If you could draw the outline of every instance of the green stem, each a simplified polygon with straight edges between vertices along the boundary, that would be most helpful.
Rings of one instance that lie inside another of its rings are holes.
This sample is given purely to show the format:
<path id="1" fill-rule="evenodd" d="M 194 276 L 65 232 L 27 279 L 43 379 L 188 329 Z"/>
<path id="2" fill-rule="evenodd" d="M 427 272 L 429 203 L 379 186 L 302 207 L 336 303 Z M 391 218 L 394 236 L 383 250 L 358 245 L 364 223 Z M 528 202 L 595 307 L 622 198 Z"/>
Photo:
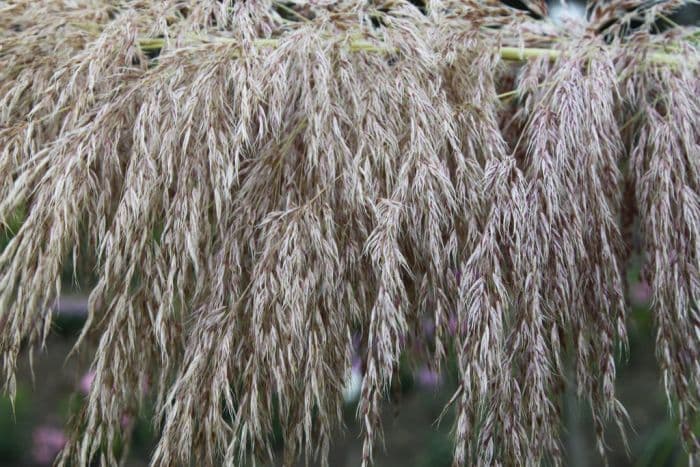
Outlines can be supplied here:
<path id="1" fill-rule="evenodd" d="M 561 51 L 555 49 L 519 47 L 501 47 L 499 52 L 502 59 L 509 61 L 526 61 L 530 59 L 541 57 L 557 58 L 561 55 Z M 349 50 L 354 52 L 361 51 L 380 53 L 391 53 L 396 49 L 365 40 L 354 39 L 349 41 Z M 653 52 L 648 56 L 651 63 L 659 65 L 678 65 L 688 60 L 681 55 L 659 52 Z M 141 38 L 138 43 L 143 51 L 158 51 L 165 45 L 165 40 L 158 38 Z M 209 42 L 216 43 L 234 43 L 233 39 L 228 38 L 199 36 L 194 35 L 189 38 L 195 43 Z M 255 39 L 254 45 L 261 48 L 273 48 L 279 45 L 280 39 Z"/>
<path id="2" fill-rule="evenodd" d="M 552 59 L 556 59 L 560 55 L 560 51 L 553 49 L 537 48 L 501 47 L 500 52 L 501 58 L 505 60 L 516 61 L 524 61 L 532 58 L 536 58 L 546 56 Z"/>

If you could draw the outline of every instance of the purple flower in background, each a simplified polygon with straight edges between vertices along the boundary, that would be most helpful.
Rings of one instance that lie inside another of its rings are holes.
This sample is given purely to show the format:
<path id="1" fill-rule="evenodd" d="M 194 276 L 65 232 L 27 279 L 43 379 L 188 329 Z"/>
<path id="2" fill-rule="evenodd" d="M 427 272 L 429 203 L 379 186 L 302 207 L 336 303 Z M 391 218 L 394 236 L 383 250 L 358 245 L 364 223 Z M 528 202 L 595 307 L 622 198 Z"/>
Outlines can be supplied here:
<path id="1" fill-rule="evenodd" d="M 435 370 L 426 366 L 421 366 L 418 370 L 416 374 L 414 375 L 419 386 L 425 389 L 433 390 L 439 388 L 442 382 L 442 378 L 440 374 Z"/>
<path id="2" fill-rule="evenodd" d="M 95 377 L 95 371 L 89 371 L 84 374 L 80 381 L 79 385 L 79 389 L 82 394 L 87 396 L 88 395 Z"/>
<path id="3" fill-rule="evenodd" d="M 131 426 L 133 421 L 134 421 L 134 418 L 128 414 L 123 414 L 120 420 L 120 424 L 122 429 L 126 429 Z"/>
<path id="4" fill-rule="evenodd" d="M 450 334 L 450 335 L 454 336 L 457 332 L 458 325 L 458 321 L 456 317 L 453 315 L 454 316 L 450 316 L 448 323 L 448 330 Z"/>
<path id="5" fill-rule="evenodd" d="M 78 388 L 81 393 L 86 396 L 88 395 L 90 391 L 96 376 L 95 372 L 92 369 L 84 374 L 79 383 Z M 144 395 L 148 393 L 149 388 L 149 384 L 147 379 L 143 379 L 141 383 L 141 390 Z"/>
<path id="6" fill-rule="evenodd" d="M 631 286 L 630 292 L 630 299 L 634 305 L 645 305 L 651 300 L 653 293 L 651 286 L 645 281 L 641 281 Z"/>
<path id="7" fill-rule="evenodd" d="M 434 337 L 436 327 L 435 325 L 435 321 L 432 319 L 427 318 L 423 320 L 422 325 L 423 330 L 425 337 L 430 338 Z"/>
<path id="8" fill-rule="evenodd" d="M 32 458 L 35 463 L 39 465 L 49 465 L 53 464 L 55 457 L 65 445 L 67 441 L 67 437 L 61 429 L 50 426 L 38 426 L 33 433 L 33 437 Z"/>

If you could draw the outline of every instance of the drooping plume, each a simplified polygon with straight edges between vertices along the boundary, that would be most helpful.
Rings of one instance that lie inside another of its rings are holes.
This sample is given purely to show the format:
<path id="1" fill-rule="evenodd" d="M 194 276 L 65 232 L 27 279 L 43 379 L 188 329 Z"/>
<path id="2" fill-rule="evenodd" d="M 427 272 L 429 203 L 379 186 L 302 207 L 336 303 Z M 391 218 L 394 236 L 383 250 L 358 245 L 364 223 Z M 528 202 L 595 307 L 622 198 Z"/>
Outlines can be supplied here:
<path id="1" fill-rule="evenodd" d="M 689 449 L 698 447 L 691 426 L 698 402 L 698 300 L 700 292 L 700 191 L 697 50 L 677 28 L 651 37 L 654 12 L 668 13 L 678 2 L 667 2 L 652 11 L 630 4 L 645 22 L 631 35 L 631 12 L 613 5 L 591 5 L 589 19 L 569 28 L 533 18 L 547 14 L 542 2 L 526 2 L 529 13 L 492 1 L 433 1 L 419 8 L 410 2 L 131 1 L 123 2 L 80 1 L 2 2 L 0 21 L 0 223 L 22 222 L 0 255 L 0 382 L 13 395 L 20 351 L 43 343 L 50 330 L 52 310 L 61 293 L 61 272 L 76 261 L 81 243 L 88 244 L 96 279 L 89 292 L 88 318 L 75 350 L 94 352 L 95 379 L 59 461 L 64 465 L 115 464 L 125 456 L 131 429 L 128 416 L 142 412 L 146 398 L 154 400 L 159 437 L 152 464 L 234 465 L 273 458 L 272 431 L 281 427 L 285 465 L 302 458 L 327 464 L 333 434 L 342 422 L 343 390 L 356 349 L 361 359 L 362 382 L 357 414 L 363 430 L 362 464 L 371 464 L 380 441 L 383 402 L 406 352 L 435 369 L 455 363 L 459 387 L 448 405 L 455 411 L 454 460 L 457 465 L 564 463 L 560 441 L 560 397 L 568 385 L 591 405 L 599 450 L 604 455 L 604 428 L 610 419 L 621 424 L 627 415 L 614 394 L 617 357 L 626 346 L 625 269 L 632 249 L 624 234 L 638 212 L 658 331 L 657 348 L 665 389 L 676 405 Z M 427 321 L 435 330 L 428 339 L 422 329 Z"/>

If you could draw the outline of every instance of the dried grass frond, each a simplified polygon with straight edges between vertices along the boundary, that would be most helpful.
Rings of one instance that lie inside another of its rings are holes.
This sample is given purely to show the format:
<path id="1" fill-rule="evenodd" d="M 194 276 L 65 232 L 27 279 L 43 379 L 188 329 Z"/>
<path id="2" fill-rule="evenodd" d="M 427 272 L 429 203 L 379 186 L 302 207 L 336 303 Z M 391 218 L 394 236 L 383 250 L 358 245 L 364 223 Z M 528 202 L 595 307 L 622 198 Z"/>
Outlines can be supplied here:
<path id="1" fill-rule="evenodd" d="M 122 415 L 140 413 L 145 396 L 154 396 L 160 438 L 152 459 L 154 465 L 239 463 L 273 457 L 270 435 L 275 422 L 282 426 L 285 465 L 301 457 L 327 464 L 332 432 L 341 422 L 343 384 L 352 364 L 353 334 L 358 332 L 364 373 L 358 414 L 363 426 L 363 464 L 370 464 L 381 432 L 381 405 L 407 348 L 436 368 L 456 353 L 459 386 L 455 395 L 455 464 L 561 464 L 559 398 L 567 384 L 591 404 L 601 456 L 607 420 L 623 423 L 626 413 L 614 394 L 616 349 L 626 347 L 625 267 L 631 251 L 623 233 L 635 211 L 641 219 L 659 332 L 657 348 L 669 397 L 675 399 L 688 446 L 697 447 L 691 426 L 698 400 L 697 338 L 699 193 L 697 80 L 692 45 L 684 46 L 677 31 L 650 36 L 651 19 L 678 5 L 670 1 L 644 14 L 648 20 L 635 34 L 628 34 L 629 9 L 619 2 L 594 5 L 589 23 L 568 31 L 535 17 L 546 12 L 544 4 L 528 1 L 529 14 L 490 0 L 430 2 L 423 11 L 409 3 L 164 1 L 2 2 L 0 42 L 0 221 L 7 225 L 23 210 L 27 217 L 0 256 L 0 376 L 6 392 L 15 393 L 15 366 L 21 349 L 43 342 L 51 326 L 51 309 L 61 290 L 61 272 L 80 241 L 87 240 L 95 252 L 97 281 L 89 296 L 89 316 L 76 350 L 94 346 L 95 381 L 60 460 L 61 465 L 115 464 L 125 457 L 130 431 Z M 420 327 L 428 320 L 435 325 L 434 337 L 427 342 Z M 501 61 L 533 58 L 519 68 Z M 502 106 L 499 91 L 513 99 Z"/>
<path id="2" fill-rule="evenodd" d="M 698 158 L 700 139 L 696 124 L 700 109 L 697 97 L 698 87 L 697 77 L 686 69 L 664 70 L 644 69 L 630 78 L 642 92 L 629 93 L 631 104 L 641 117 L 637 121 L 630 156 L 630 175 L 634 184 L 636 207 L 639 213 L 646 262 L 643 274 L 653 289 L 654 318 L 657 325 L 657 354 L 661 367 L 663 384 L 669 399 L 669 406 L 676 409 L 683 438 L 692 455 L 696 457 L 700 446 L 692 427 L 697 414 L 699 372 L 697 364 L 700 345 L 698 338 L 700 291 L 700 197 L 700 163 Z"/>
<path id="3" fill-rule="evenodd" d="M 524 70 L 520 91 L 525 100 L 522 118 L 526 119 L 523 136 L 527 143 L 522 164 L 528 182 L 526 231 L 531 233 L 514 262 L 514 271 L 523 283 L 518 299 L 529 313 L 522 316 L 522 337 L 514 340 L 516 354 L 524 356 L 530 367 L 525 372 L 525 413 L 529 420 L 527 426 L 534 432 L 545 432 L 544 425 L 556 426 L 556 409 L 549 401 L 549 395 L 565 372 L 561 366 L 563 339 L 572 343 L 575 356 L 578 394 L 590 398 L 597 432 L 599 451 L 604 452 L 602 434 L 605 418 L 612 416 L 619 420 L 623 413 L 614 395 L 615 359 L 615 342 L 625 345 L 624 247 L 619 226 L 622 143 L 616 122 L 616 71 L 611 57 L 603 52 L 600 44 L 572 43 L 572 49 L 550 69 L 535 66 L 532 70 Z M 543 446 L 546 452 L 557 452 L 552 436 L 534 440 L 534 446 Z M 544 72 L 546 81 L 543 86 L 538 85 Z"/>

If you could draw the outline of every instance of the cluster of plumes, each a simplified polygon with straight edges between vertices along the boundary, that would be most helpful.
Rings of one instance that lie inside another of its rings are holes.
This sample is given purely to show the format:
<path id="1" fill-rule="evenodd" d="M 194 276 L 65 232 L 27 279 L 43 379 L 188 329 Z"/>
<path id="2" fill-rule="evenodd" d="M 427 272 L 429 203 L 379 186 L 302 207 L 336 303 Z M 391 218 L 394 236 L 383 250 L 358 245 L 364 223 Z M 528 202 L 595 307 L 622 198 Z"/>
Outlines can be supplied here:
<path id="1" fill-rule="evenodd" d="M 653 291 L 653 310 L 657 326 L 656 351 L 660 365 L 663 385 L 669 398 L 669 403 L 677 406 L 682 436 L 690 452 L 698 456 L 700 445 L 693 427 L 697 419 L 700 395 L 700 130 L 697 125 L 700 112 L 700 83 L 695 72 L 685 69 L 671 71 L 667 69 L 653 69 L 642 75 L 629 79 L 627 93 L 632 96 L 630 105 L 637 112 L 630 117 L 634 122 L 634 139 L 630 144 L 629 171 L 630 185 L 638 213 L 646 264 L 643 273 Z"/>
<path id="2" fill-rule="evenodd" d="M 93 348 L 95 380 L 60 461 L 66 465 L 88 465 L 92 459 L 115 464 L 130 436 L 123 416 L 143 409 L 143 386 L 155 401 L 159 441 L 152 460 L 153 465 L 239 463 L 251 456 L 269 459 L 273 424 L 281 426 L 286 465 L 301 456 L 326 462 L 333 431 L 341 420 L 343 387 L 352 365 L 353 333 L 362 333 L 363 381 L 358 413 L 364 432 L 363 462 L 370 463 L 381 428 L 381 406 L 404 348 L 417 346 L 435 368 L 455 354 L 460 385 L 455 395 L 455 463 L 524 464 L 562 460 L 559 436 L 561 395 L 568 384 L 591 403 L 600 452 L 604 455 L 604 426 L 627 416 L 614 391 L 616 357 L 626 344 L 626 268 L 633 246 L 626 234 L 635 221 L 640 224 L 658 331 L 657 350 L 670 403 L 675 405 L 690 452 L 698 448 L 692 429 L 700 396 L 700 131 L 696 50 L 682 37 L 687 30 L 652 35 L 651 17 L 678 5 L 663 1 L 649 12 L 633 2 L 593 5 L 589 22 L 565 29 L 489 0 L 430 2 L 422 10 L 410 3 L 156 1 L 0 1 L 0 221 L 7 223 L 21 212 L 24 221 L 0 257 L 0 380 L 9 393 L 15 392 L 15 366 L 20 349 L 42 343 L 51 327 L 51 310 L 61 291 L 61 272 L 85 241 L 93 247 L 98 280 L 90 292 L 89 317 L 77 348 Z M 515 66 L 502 63 L 499 46 L 548 45 L 559 52 Z M 434 337 L 426 342 L 421 327 L 427 318 L 434 322 Z M 530 11 L 541 15 L 544 5 L 532 1 Z M 643 23 L 630 35 L 630 23 L 641 18 Z"/>

